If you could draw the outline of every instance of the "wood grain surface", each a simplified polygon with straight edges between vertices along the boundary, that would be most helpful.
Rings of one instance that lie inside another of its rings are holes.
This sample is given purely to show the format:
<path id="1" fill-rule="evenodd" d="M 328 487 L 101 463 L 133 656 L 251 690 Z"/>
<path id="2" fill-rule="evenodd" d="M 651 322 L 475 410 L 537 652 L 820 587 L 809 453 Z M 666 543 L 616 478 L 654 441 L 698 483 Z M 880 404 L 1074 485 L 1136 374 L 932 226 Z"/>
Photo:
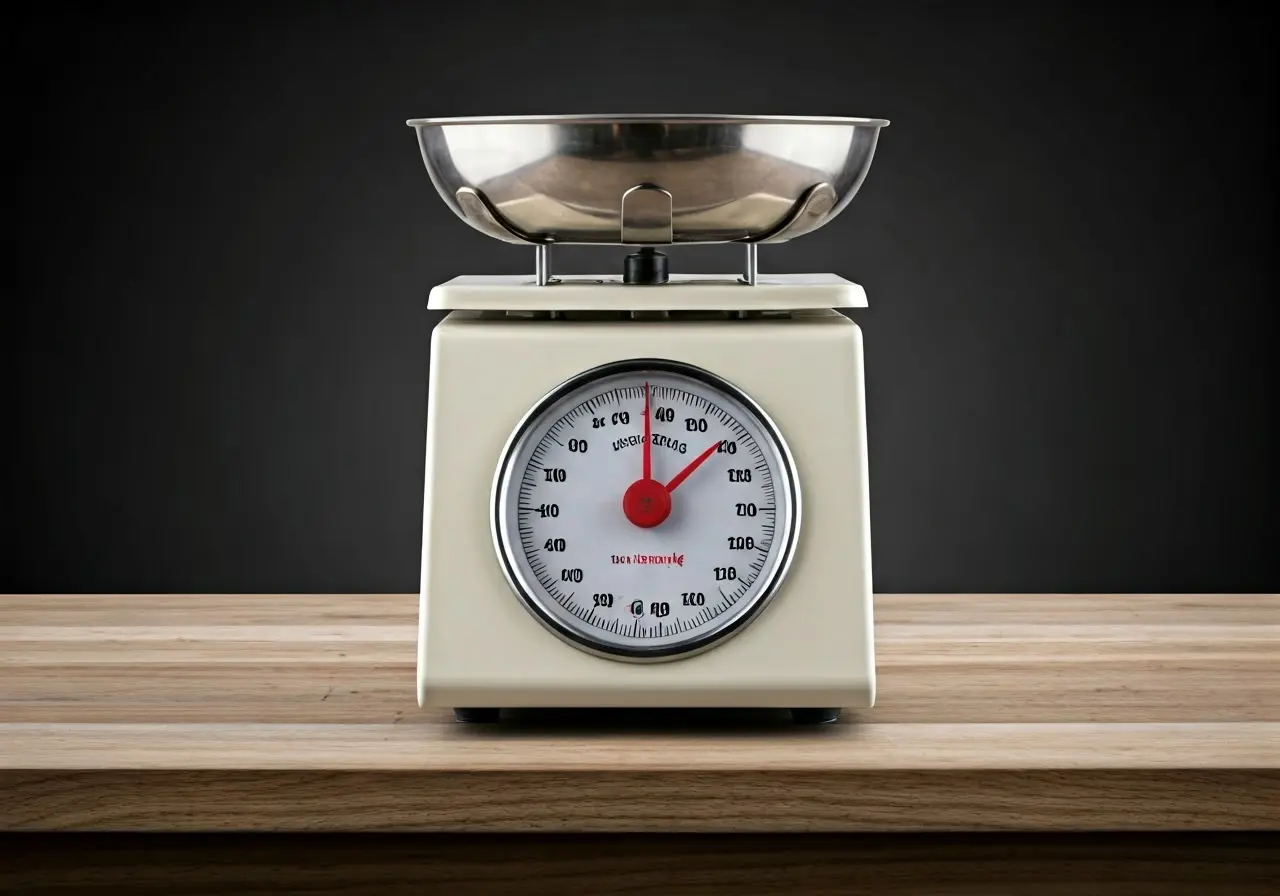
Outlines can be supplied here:
<path id="1" fill-rule="evenodd" d="M 877 598 L 878 706 L 821 729 L 793 729 L 781 715 L 741 713 L 553 712 L 516 714 L 501 726 L 462 727 L 443 714 L 418 710 L 414 695 L 415 595 L 0 595 L 0 830 L 711 832 L 866 831 L 1262 830 L 1280 828 L 1280 598 L 1275 595 L 887 595 Z"/>

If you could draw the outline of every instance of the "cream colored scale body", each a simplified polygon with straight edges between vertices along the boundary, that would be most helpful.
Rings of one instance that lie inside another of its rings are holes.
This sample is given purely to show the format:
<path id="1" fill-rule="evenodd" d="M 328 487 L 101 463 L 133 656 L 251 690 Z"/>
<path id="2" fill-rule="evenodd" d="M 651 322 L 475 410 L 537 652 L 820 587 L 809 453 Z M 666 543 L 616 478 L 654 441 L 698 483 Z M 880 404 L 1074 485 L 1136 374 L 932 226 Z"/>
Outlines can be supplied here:
<path id="1" fill-rule="evenodd" d="M 688 276 L 659 286 L 627 286 L 588 279 L 540 287 L 522 277 L 462 277 L 433 289 L 429 307 L 451 311 L 434 330 L 431 346 L 417 687 L 420 705 L 439 708 L 638 707 L 858 708 L 874 703 L 875 677 L 862 337 L 859 328 L 835 308 L 866 306 L 862 288 L 829 274 L 763 278 L 755 287 Z M 663 359 L 707 371 L 740 389 L 765 412 L 791 452 L 798 490 L 798 523 L 792 560 L 764 608 L 737 632 L 694 654 L 641 663 L 588 652 L 549 631 L 517 596 L 495 548 L 493 511 L 496 473 L 517 426 L 548 393 L 587 370 L 626 359 Z M 725 317 L 747 304 L 753 313 Z M 629 313 L 636 308 L 676 310 Z"/>

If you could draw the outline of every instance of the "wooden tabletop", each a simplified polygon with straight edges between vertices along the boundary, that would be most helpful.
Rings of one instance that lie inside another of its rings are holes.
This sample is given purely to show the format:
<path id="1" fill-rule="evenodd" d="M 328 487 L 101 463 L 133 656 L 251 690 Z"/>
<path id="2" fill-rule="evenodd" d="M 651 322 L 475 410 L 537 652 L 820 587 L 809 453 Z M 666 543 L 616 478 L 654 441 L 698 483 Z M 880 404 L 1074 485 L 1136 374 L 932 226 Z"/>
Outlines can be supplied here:
<path id="1" fill-rule="evenodd" d="M 796 730 L 779 717 L 732 713 L 526 713 L 498 726 L 461 726 L 443 713 L 419 711 L 414 694 L 415 595 L 25 595 L 0 597 L 0 830 L 261 830 L 644 831 L 1231 830 L 1280 828 L 1280 595 L 884 595 L 877 598 L 878 705 L 831 726 Z"/>

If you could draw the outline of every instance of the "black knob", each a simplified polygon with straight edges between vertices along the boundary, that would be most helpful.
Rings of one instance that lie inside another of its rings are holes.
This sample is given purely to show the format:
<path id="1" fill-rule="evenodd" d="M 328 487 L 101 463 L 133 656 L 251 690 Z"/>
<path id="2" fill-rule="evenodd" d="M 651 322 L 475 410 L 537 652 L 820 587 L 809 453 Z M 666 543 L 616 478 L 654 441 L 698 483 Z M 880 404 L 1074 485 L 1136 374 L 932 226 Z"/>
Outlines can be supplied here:
<path id="1" fill-rule="evenodd" d="M 642 285 L 662 284 L 668 282 L 668 257 L 650 247 L 644 247 L 626 257 L 624 267 L 624 283 Z"/>

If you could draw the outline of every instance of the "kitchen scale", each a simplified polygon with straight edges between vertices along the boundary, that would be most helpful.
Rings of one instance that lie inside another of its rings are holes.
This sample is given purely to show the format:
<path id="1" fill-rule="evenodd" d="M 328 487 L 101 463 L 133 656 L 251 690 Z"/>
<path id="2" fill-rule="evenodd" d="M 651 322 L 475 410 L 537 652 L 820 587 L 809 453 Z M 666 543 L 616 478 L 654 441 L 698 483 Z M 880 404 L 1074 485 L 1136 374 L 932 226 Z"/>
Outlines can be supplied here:
<path id="1" fill-rule="evenodd" d="M 531 275 L 457 277 L 431 290 L 428 308 L 449 312 L 432 331 L 417 669 L 419 705 L 452 709 L 460 722 L 496 721 L 504 708 L 787 708 L 798 723 L 834 722 L 841 709 L 873 705 L 875 682 L 863 356 L 860 329 L 837 309 L 867 306 L 862 288 L 833 274 L 767 275 L 757 269 L 758 246 L 809 234 L 844 210 L 865 179 L 884 119 L 675 115 L 584 115 L 411 120 L 431 180 L 450 208 L 472 227 L 499 240 L 535 247 Z M 730 276 L 672 274 L 661 246 L 732 242 L 744 244 L 745 270 Z M 550 255 L 556 244 L 631 246 L 618 273 L 556 277 Z"/>

